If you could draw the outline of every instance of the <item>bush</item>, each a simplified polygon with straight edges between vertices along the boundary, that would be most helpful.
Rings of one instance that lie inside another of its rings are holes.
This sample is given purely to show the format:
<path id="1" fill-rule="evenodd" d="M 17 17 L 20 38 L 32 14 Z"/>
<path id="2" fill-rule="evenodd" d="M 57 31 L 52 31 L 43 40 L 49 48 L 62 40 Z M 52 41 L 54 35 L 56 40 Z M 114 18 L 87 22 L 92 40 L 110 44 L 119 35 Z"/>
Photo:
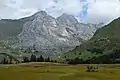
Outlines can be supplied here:
<path id="1" fill-rule="evenodd" d="M 23 57 L 23 62 L 25 63 L 30 62 L 29 58 L 27 57 Z"/>
<path id="2" fill-rule="evenodd" d="M 88 64 L 86 72 L 98 72 L 98 66 L 89 66 Z"/>

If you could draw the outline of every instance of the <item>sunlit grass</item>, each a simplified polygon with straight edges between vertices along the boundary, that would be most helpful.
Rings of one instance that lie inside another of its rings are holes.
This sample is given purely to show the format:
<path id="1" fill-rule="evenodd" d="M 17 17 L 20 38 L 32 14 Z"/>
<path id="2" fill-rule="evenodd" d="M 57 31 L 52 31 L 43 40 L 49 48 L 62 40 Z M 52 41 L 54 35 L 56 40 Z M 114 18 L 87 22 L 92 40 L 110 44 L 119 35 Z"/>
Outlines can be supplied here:
<path id="1" fill-rule="evenodd" d="M 9 66 L 10 65 L 2 66 L 1 64 L 0 71 L 0 80 L 120 80 L 120 67 L 117 65 L 105 65 L 101 67 L 99 67 L 99 72 L 86 72 L 86 65 L 66 65 L 56 64 L 40 63 L 33 63 L 29 64 L 25 64 Z"/>

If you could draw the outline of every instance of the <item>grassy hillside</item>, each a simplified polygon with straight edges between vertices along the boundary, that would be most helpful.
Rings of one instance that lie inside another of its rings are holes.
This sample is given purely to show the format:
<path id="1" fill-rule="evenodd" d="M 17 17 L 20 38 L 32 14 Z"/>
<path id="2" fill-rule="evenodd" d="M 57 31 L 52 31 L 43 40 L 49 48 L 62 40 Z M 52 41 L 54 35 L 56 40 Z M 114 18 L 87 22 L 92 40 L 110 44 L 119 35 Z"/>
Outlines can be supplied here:
<path id="1" fill-rule="evenodd" d="M 104 27 L 97 30 L 97 31 L 91 40 L 85 43 L 80 46 L 78 46 L 73 50 L 68 52 L 63 55 L 62 54 L 62 58 L 67 59 L 79 57 L 81 59 L 90 59 L 94 57 L 100 57 L 105 55 L 109 55 L 110 57 L 114 54 L 116 55 L 114 55 L 116 59 L 120 58 L 120 35 L 119 37 L 120 33 L 120 18 L 117 19 L 113 21 L 109 24 L 105 26 Z"/>

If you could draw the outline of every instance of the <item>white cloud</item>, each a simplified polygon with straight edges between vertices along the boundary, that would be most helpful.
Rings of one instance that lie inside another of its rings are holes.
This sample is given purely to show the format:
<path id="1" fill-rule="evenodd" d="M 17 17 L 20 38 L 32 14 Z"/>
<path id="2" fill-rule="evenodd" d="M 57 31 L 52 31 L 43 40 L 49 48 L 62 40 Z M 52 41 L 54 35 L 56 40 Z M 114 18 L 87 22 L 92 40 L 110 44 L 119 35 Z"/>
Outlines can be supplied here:
<path id="1" fill-rule="evenodd" d="M 78 17 L 78 19 L 91 23 L 108 22 L 120 16 L 120 4 L 119 0 L 0 0 L 0 18 L 18 18 L 16 19 L 23 17 L 31 15 L 36 12 L 40 10 L 44 10 L 50 14 L 51 15 L 55 17 L 59 16 L 63 13 L 66 13 L 74 15 L 76 17 Z"/>
<path id="2" fill-rule="evenodd" d="M 119 0 L 96 0 L 96 2 L 91 2 L 89 6 L 88 13 L 88 22 L 93 22 L 91 23 L 96 22 L 98 22 L 96 23 L 101 22 L 108 22 L 118 17 L 120 17 L 120 4 Z"/>
<path id="3" fill-rule="evenodd" d="M 76 15 L 80 14 L 81 10 L 82 12 L 82 8 L 83 4 L 79 1 L 81 0 L 70 0 L 72 1 L 66 0 L 57 0 L 57 2 L 53 2 L 50 7 L 46 8 L 46 11 L 52 15 L 56 17 L 62 14 L 62 13 L 66 13 L 74 15 Z"/>

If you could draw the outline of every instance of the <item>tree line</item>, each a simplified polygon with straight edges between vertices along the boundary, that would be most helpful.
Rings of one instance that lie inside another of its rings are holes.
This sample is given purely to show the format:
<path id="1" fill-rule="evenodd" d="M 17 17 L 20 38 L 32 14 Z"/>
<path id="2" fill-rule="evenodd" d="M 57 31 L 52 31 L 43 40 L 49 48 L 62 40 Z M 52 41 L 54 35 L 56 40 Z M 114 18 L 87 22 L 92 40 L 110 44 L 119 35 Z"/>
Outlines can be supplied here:
<path id="1" fill-rule="evenodd" d="M 21 63 L 35 62 L 53 62 L 57 63 L 57 61 L 56 60 L 52 60 L 50 57 L 44 58 L 42 55 L 38 57 L 36 55 L 32 54 L 30 58 L 28 57 L 23 57 L 23 61 Z M 16 62 L 11 59 L 9 59 L 4 57 L 3 60 L 0 61 L 0 64 L 12 64 Z"/>
<path id="2" fill-rule="evenodd" d="M 2 58 L 4 59 L 0 61 L 0 64 L 12 64 L 12 59 Z"/>
<path id="3" fill-rule="evenodd" d="M 58 62 L 56 60 L 52 60 L 50 57 L 44 58 L 42 55 L 38 57 L 36 55 L 32 54 L 30 58 L 26 57 L 23 57 L 23 63 L 32 62 Z"/>
<path id="4" fill-rule="evenodd" d="M 93 49 L 89 50 L 91 49 L 88 50 L 91 51 L 93 53 L 97 54 L 101 54 L 103 55 L 98 56 L 94 56 L 90 58 L 89 56 L 89 58 L 85 60 L 81 59 L 78 57 L 77 57 L 74 59 L 66 59 L 66 62 L 68 62 L 68 64 L 120 64 L 120 49 L 116 48 L 115 47 L 112 51 L 107 54 L 103 54 L 103 52 L 102 50 L 98 49 Z"/>

